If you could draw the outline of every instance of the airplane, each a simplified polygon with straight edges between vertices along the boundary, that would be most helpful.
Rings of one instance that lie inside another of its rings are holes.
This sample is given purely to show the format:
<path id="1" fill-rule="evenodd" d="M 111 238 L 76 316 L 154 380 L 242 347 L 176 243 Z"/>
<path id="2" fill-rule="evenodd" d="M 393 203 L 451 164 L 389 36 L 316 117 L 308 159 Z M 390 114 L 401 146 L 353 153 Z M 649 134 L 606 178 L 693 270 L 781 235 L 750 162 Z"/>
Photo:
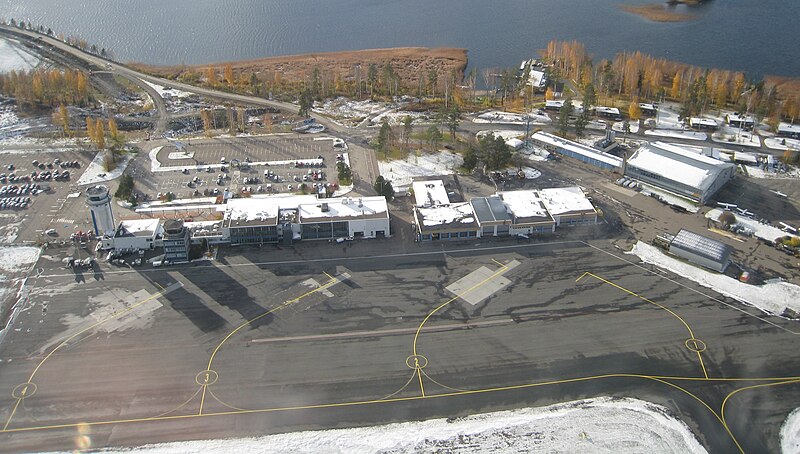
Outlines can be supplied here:
<path id="1" fill-rule="evenodd" d="M 782 222 L 779 222 L 779 223 L 784 231 L 788 231 L 794 233 L 798 232 L 797 231 L 797 229 L 786 224 Z"/>
<path id="2" fill-rule="evenodd" d="M 784 198 L 788 198 L 788 195 L 781 192 L 779 191 L 771 190 L 769 191 L 779 196 L 780 197 Z"/>
<path id="3" fill-rule="evenodd" d="M 738 208 L 737 206 L 736 210 L 739 211 L 740 214 L 746 216 L 753 216 L 754 214 L 754 213 L 747 210 L 748 209 Z"/>
<path id="4" fill-rule="evenodd" d="M 717 202 L 717 205 L 723 207 L 723 208 L 725 211 L 729 211 L 733 208 L 737 208 L 738 206 L 739 205 L 721 202 Z"/>

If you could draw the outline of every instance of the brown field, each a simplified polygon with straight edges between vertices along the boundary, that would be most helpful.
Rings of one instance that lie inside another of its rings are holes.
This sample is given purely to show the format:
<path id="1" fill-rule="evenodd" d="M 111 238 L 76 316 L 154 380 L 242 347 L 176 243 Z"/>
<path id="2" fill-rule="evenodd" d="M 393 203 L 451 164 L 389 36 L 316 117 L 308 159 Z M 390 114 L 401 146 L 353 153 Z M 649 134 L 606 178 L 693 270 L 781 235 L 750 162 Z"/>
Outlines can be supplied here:
<path id="1" fill-rule="evenodd" d="M 319 68 L 322 77 L 338 77 L 344 80 L 353 80 L 356 76 L 356 69 L 359 64 L 362 81 L 366 79 L 368 67 L 373 63 L 377 66 L 381 75 L 383 66 L 390 63 L 404 87 L 416 86 L 422 74 L 427 81 L 430 70 L 437 70 L 439 83 L 454 71 L 458 82 L 462 81 L 464 71 L 467 65 L 467 50 L 458 48 L 428 48 L 407 47 L 403 48 L 376 49 L 283 56 L 191 66 L 153 66 L 135 63 L 130 66 L 163 77 L 176 78 L 187 72 L 201 73 L 211 65 L 219 71 L 229 63 L 237 76 L 243 74 L 248 76 L 254 72 L 260 79 L 274 80 L 276 73 L 283 80 L 302 80 L 311 76 L 315 68 Z"/>
<path id="2" fill-rule="evenodd" d="M 670 11 L 660 4 L 652 4 L 648 5 L 619 5 L 619 8 L 626 12 L 638 15 L 655 22 L 679 22 L 691 20 L 696 17 L 694 15 Z"/>

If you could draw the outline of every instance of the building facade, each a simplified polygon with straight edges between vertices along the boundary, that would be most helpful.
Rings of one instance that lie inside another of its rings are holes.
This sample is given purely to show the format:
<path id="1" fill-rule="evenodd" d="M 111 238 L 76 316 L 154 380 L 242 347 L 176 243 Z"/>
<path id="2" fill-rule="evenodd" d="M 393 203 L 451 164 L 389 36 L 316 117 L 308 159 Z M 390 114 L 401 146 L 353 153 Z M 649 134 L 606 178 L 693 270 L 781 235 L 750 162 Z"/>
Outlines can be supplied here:
<path id="1" fill-rule="evenodd" d="M 97 237 L 109 236 L 113 236 L 117 226 L 116 226 L 113 215 L 111 205 L 111 197 L 108 186 L 103 185 L 89 187 L 86 191 L 86 203 L 90 210 L 94 232 Z"/>
<path id="2" fill-rule="evenodd" d="M 175 263 L 189 262 L 189 251 L 191 242 L 189 230 L 184 225 L 183 220 L 168 220 L 164 223 L 163 230 L 164 261 Z"/>
<path id="3" fill-rule="evenodd" d="M 627 161 L 625 169 L 625 176 L 638 180 L 674 194 L 698 204 L 704 204 L 735 176 L 735 166 L 704 155 L 704 154 L 677 145 L 660 142 L 640 146 Z"/>

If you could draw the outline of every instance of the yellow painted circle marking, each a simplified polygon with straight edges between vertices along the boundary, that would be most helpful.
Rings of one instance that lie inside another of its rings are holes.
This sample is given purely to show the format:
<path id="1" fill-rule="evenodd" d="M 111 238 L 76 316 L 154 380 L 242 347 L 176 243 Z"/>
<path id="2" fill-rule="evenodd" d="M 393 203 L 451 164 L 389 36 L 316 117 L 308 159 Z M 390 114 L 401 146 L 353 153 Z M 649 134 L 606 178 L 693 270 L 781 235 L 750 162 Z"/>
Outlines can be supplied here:
<path id="1" fill-rule="evenodd" d="M 12 392 L 12 397 L 19 399 L 23 399 L 31 396 L 35 393 L 37 389 L 37 385 L 31 382 L 27 382 L 16 386 Z"/>
<path id="2" fill-rule="evenodd" d="M 412 355 L 406 358 L 406 364 L 409 368 L 414 369 L 421 369 L 425 368 L 428 364 L 428 360 L 425 356 L 421 355 Z"/>
<path id="3" fill-rule="evenodd" d="M 685 340 L 685 344 L 688 349 L 695 352 L 700 353 L 706 350 L 707 346 L 702 340 L 693 338 Z"/>
<path id="4" fill-rule="evenodd" d="M 204 370 L 196 375 L 196 383 L 200 385 L 211 385 L 215 383 L 218 379 L 218 375 L 216 371 L 212 370 Z"/>

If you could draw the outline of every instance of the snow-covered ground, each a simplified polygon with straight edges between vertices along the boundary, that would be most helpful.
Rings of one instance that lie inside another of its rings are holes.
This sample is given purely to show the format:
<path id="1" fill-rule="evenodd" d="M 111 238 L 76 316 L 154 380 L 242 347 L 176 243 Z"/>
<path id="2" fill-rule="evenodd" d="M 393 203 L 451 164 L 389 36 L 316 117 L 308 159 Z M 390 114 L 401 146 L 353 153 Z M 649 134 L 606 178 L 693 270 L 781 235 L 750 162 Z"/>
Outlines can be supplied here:
<path id="1" fill-rule="evenodd" d="M 146 81 L 144 81 L 147 85 L 151 87 L 163 98 L 168 98 L 172 97 L 177 98 L 184 98 L 189 97 L 194 95 L 188 92 L 166 87 Z"/>
<path id="2" fill-rule="evenodd" d="M 500 124 L 525 125 L 528 121 L 525 114 L 521 114 L 501 111 L 490 111 L 478 115 L 471 120 L 475 123 L 489 123 Z M 550 117 L 546 114 L 542 112 L 531 112 L 529 115 L 531 125 L 543 125 L 551 123 Z"/>
<path id="3" fill-rule="evenodd" d="M 796 150 L 800 150 L 800 139 L 784 138 L 770 137 L 763 139 L 764 144 L 767 148 L 784 151 L 789 149 Z"/>
<path id="4" fill-rule="evenodd" d="M 781 452 L 784 454 L 795 454 L 800 453 L 800 408 L 797 408 L 788 415 L 780 431 Z"/>
<path id="5" fill-rule="evenodd" d="M 774 241 L 779 238 L 785 236 L 795 236 L 780 229 L 769 225 L 764 224 L 734 212 L 736 219 L 736 223 L 745 228 L 753 232 L 754 236 L 770 241 Z M 717 221 L 723 210 L 718 208 L 716 208 L 707 212 L 705 216 L 710 219 Z"/>
<path id="6" fill-rule="evenodd" d="M 432 114 L 428 112 L 421 112 L 397 110 L 389 110 L 372 117 L 373 126 L 378 127 L 382 124 L 384 118 L 388 119 L 390 125 L 394 127 L 402 125 L 406 116 L 412 117 L 412 124 L 416 126 L 435 123 L 436 119 L 432 117 Z"/>
<path id="7" fill-rule="evenodd" d="M 30 126 L 29 122 L 22 120 L 16 115 L 16 106 L 8 104 L 0 106 L 0 141 L 4 142 L 8 140 L 24 136 L 30 130 Z"/>
<path id="8" fill-rule="evenodd" d="M 510 139 L 524 136 L 524 131 L 510 130 L 506 130 L 495 129 L 491 130 L 482 130 L 475 134 L 477 138 L 481 138 L 491 133 L 496 137 L 500 137 L 507 141 Z"/>
<path id="9" fill-rule="evenodd" d="M 683 123 L 679 121 L 679 117 L 680 105 L 673 103 L 661 103 L 658 108 L 658 114 L 656 117 L 646 120 L 647 124 L 656 129 L 668 129 L 683 130 L 684 127 Z"/>
<path id="10" fill-rule="evenodd" d="M 16 41 L 4 38 L 0 38 L 0 73 L 9 72 L 13 70 L 18 71 L 26 71 L 34 68 L 40 63 L 40 59 L 36 56 L 30 53 Z"/>
<path id="11" fill-rule="evenodd" d="M 800 168 L 788 166 L 786 171 L 777 171 L 773 170 L 767 171 L 759 167 L 753 166 L 746 166 L 747 173 L 750 177 L 757 178 L 784 179 L 796 179 L 800 178 Z"/>
<path id="12" fill-rule="evenodd" d="M 103 163 L 105 152 L 100 151 L 95 157 L 78 180 L 77 185 L 84 185 L 95 184 L 115 179 L 122 175 L 128 164 L 132 158 L 132 154 L 125 154 L 118 158 L 117 167 L 111 171 L 104 170 Z"/>
<path id="13" fill-rule="evenodd" d="M 390 110 L 398 107 L 397 105 L 380 102 L 376 102 L 371 100 L 355 101 L 342 97 L 340 97 L 326 102 L 320 106 L 313 107 L 312 112 L 319 113 L 328 116 L 336 123 L 348 127 L 353 127 L 373 116 Z"/>
<path id="14" fill-rule="evenodd" d="M 393 160 L 385 162 L 379 161 L 379 170 L 381 175 L 392 183 L 395 190 L 407 190 L 411 184 L 412 178 L 418 176 L 441 175 L 445 175 L 454 173 L 455 169 L 463 164 L 463 158 L 459 155 L 447 152 L 439 152 L 432 154 L 424 154 L 418 157 L 414 154 L 410 154 L 405 160 Z"/>
<path id="15" fill-rule="evenodd" d="M 800 311 L 800 287 L 786 282 L 772 282 L 759 286 L 743 283 L 728 276 L 708 271 L 665 254 L 659 249 L 646 243 L 638 241 L 632 250 L 626 254 L 637 255 L 643 262 L 651 264 L 693 281 L 702 286 L 755 307 L 766 313 L 781 316 L 788 309 L 795 311 Z"/>
<path id="16" fill-rule="evenodd" d="M 550 154 L 547 150 L 530 144 L 526 147 L 521 148 L 518 152 L 525 156 L 530 160 L 535 162 L 539 162 L 546 161 Z"/>
<path id="17" fill-rule="evenodd" d="M 690 140 L 705 141 L 708 137 L 706 133 L 692 131 L 673 129 L 653 129 L 644 131 L 645 135 L 653 136 L 674 138 Z"/>
<path id="18" fill-rule="evenodd" d="M 616 122 L 612 124 L 612 130 L 622 133 L 624 133 L 624 121 Z M 639 132 L 639 123 L 640 122 L 636 121 L 629 122 L 630 133 L 635 134 Z"/>
<path id="19" fill-rule="evenodd" d="M 747 131 L 743 131 L 738 128 L 723 125 L 722 127 L 712 134 L 712 141 L 720 143 L 731 144 L 752 147 L 761 147 L 761 141 L 758 135 Z"/>
<path id="20" fill-rule="evenodd" d="M 371 427 L 299 432 L 252 438 L 194 441 L 148 445 L 123 451 L 144 454 L 180 454 L 236 452 L 241 453 L 350 453 L 354 454 L 424 452 L 486 453 L 494 452 L 511 453 L 545 452 L 550 453 L 608 453 L 631 452 L 680 453 L 703 453 L 707 452 L 684 422 L 673 416 L 667 408 L 638 399 L 601 397 L 541 407 L 489 413 L 450 419 L 435 419 L 419 422 L 398 423 Z"/>
<path id="21" fill-rule="evenodd" d="M 16 292 L 18 287 L 28 272 L 38 259 L 42 250 L 35 247 L 23 247 L 5 246 L 0 248 L 0 303 L 4 303 L 7 299 Z M 0 325 L 0 329 L 4 328 Z"/>

